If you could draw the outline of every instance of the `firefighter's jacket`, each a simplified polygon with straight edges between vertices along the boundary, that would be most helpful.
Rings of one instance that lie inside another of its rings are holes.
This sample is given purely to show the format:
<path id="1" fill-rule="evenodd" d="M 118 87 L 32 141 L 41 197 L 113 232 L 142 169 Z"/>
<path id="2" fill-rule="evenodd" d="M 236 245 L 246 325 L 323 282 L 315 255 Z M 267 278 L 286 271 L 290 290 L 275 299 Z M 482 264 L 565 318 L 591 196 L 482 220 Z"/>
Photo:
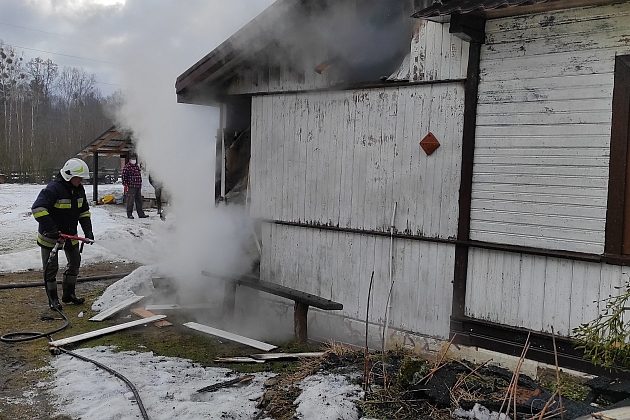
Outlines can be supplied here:
<path id="1" fill-rule="evenodd" d="M 84 234 L 93 234 L 88 201 L 83 186 L 73 187 L 71 183 L 65 180 L 58 174 L 56 178 L 45 187 L 39 194 L 32 207 L 32 214 L 39 224 L 37 241 L 40 246 L 50 248 L 54 247 L 56 239 L 47 237 L 47 233 L 58 232 L 71 235 L 77 235 L 77 223 L 80 222 Z M 75 246 L 79 241 L 72 241 Z"/>

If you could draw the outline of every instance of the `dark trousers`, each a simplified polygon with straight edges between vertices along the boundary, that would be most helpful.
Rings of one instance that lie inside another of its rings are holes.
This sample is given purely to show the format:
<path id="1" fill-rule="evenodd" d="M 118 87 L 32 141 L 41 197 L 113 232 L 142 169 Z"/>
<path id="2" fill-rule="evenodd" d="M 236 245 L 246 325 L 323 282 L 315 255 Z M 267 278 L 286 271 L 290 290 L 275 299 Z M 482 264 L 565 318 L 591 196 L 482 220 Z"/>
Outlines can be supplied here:
<path id="1" fill-rule="evenodd" d="M 78 245 L 73 246 L 70 241 L 67 241 L 64 247 L 64 251 L 68 262 L 66 269 L 64 272 L 64 282 L 68 276 L 74 278 L 78 276 L 81 260 L 81 256 Z M 56 278 L 59 266 L 58 265 L 58 254 L 54 256 L 48 264 L 47 263 L 52 250 L 51 248 L 40 247 L 41 249 L 42 266 L 45 271 L 44 277 L 47 284 L 53 281 L 56 289 Z"/>
<path id="2" fill-rule="evenodd" d="M 142 202 L 141 189 L 138 187 L 128 187 L 127 195 L 126 200 L 126 206 L 127 216 L 132 216 L 134 208 L 135 203 L 136 210 L 139 217 L 144 217 L 144 213 L 142 207 Z"/>
<path id="3" fill-rule="evenodd" d="M 162 188 L 159 187 L 157 188 L 154 187 L 155 193 L 157 210 L 158 214 L 161 214 L 162 210 L 161 196 Z"/>

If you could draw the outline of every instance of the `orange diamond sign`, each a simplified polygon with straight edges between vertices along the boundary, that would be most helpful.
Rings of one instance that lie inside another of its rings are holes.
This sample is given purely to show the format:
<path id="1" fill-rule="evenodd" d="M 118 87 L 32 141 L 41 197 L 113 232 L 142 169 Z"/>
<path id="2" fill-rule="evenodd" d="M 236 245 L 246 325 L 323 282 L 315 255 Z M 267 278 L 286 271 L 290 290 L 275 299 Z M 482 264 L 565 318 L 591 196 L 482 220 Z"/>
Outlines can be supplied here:
<path id="1" fill-rule="evenodd" d="M 427 155 L 430 155 L 435 152 L 435 150 L 439 148 L 440 144 L 436 137 L 432 134 L 434 133 L 429 132 L 420 142 L 420 145 Z"/>

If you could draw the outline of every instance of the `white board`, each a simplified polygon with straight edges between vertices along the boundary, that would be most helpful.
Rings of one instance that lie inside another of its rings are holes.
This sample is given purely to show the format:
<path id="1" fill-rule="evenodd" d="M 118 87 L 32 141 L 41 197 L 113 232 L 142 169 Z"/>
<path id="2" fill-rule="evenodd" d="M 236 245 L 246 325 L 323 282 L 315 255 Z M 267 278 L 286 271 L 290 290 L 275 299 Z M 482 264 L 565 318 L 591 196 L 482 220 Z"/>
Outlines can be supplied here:
<path id="1" fill-rule="evenodd" d="M 142 325 L 166 318 L 166 315 L 158 315 L 151 317 L 129 322 L 101 329 L 66 338 L 58 340 L 52 341 L 48 344 L 57 347 L 99 336 L 118 331 L 130 328 L 135 326 Z"/>
<path id="2" fill-rule="evenodd" d="M 259 341 L 225 331 L 201 324 L 193 322 L 190 322 L 183 324 L 183 325 L 189 328 L 208 334 L 227 339 L 228 340 L 237 342 L 265 351 L 270 351 L 278 347 L 270 344 Z"/>
<path id="3" fill-rule="evenodd" d="M 145 309 L 149 311 L 157 311 L 180 310 L 189 310 L 206 309 L 210 309 L 213 307 L 207 303 L 205 304 L 189 304 L 184 306 L 177 304 L 154 304 L 146 305 Z"/>
<path id="4" fill-rule="evenodd" d="M 265 363 L 265 360 L 261 360 L 255 359 L 251 357 L 240 357 L 236 356 L 238 357 L 228 357 L 218 358 L 214 360 L 217 363 L 254 363 L 261 364 Z"/>
<path id="5" fill-rule="evenodd" d="M 254 354 L 250 357 L 259 360 L 276 360 L 289 359 L 312 358 L 317 358 L 322 357 L 327 353 L 323 352 L 304 352 L 302 353 L 276 353 L 258 354 Z"/>
<path id="6" fill-rule="evenodd" d="M 143 296 L 136 296 L 127 299 L 101 312 L 88 320 L 92 321 L 102 321 L 139 301 L 145 297 Z"/>

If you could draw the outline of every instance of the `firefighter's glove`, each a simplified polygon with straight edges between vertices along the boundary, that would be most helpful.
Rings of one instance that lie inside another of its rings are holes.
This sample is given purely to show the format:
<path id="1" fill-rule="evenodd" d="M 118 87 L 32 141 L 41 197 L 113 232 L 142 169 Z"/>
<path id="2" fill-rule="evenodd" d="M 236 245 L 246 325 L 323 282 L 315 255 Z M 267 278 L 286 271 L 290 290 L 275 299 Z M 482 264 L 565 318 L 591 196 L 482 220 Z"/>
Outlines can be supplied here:
<path id="1" fill-rule="evenodd" d="M 92 231 L 87 231 L 89 232 L 84 232 L 85 238 L 90 239 L 90 241 L 86 243 L 91 244 L 92 244 L 94 240 L 94 235 Z"/>

